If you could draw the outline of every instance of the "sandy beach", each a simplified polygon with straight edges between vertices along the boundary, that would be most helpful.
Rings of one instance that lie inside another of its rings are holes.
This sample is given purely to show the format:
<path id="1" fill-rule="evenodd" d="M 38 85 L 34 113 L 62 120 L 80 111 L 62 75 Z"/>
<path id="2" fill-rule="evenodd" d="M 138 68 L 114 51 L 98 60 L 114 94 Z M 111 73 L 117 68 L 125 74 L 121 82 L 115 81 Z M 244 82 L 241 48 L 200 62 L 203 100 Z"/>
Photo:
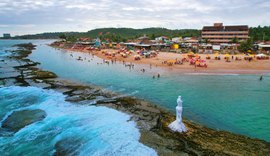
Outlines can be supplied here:
<path id="1" fill-rule="evenodd" d="M 89 50 L 85 49 L 81 50 L 61 47 L 55 47 L 60 48 L 69 51 L 85 52 L 86 53 L 93 54 L 102 59 L 107 60 L 114 60 L 123 62 L 128 63 L 138 64 L 142 64 L 165 68 L 170 70 L 172 72 L 197 74 L 195 73 L 210 74 L 270 74 L 270 60 L 261 60 L 253 59 L 252 61 L 244 60 L 244 54 L 234 55 L 230 55 L 230 61 L 231 62 L 226 62 L 224 54 L 219 54 L 221 60 L 215 60 L 215 54 L 195 54 L 203 60 L 205 60 L 208 68 L 202 67 L 195 67 L 195 65 L 190 65 L 189 61 L 183 61 L 183 64 L 175 64 L 169 65 L 162 62 L 173 60 L 181 60 L 187 56 L 187 54 L 181 54 L 169 52 L 159 52 L 157 56 L 148 58 L 141 57 L 141 60 L 135 60 L 134 57 L 137 54 L 130 54 L 125 58 L 118 54 L 118 50 L 111 49 L 93 50 Z M 115 53 L 115 56 L 106 55 L 106 53 Z M 235 60 L 236 57 L 241 58 L 241 60 Z M 210 56 L 211 59 L 206 59 L 207 56 Z M 234 59 L 231 58 L 233 56 Z"/>

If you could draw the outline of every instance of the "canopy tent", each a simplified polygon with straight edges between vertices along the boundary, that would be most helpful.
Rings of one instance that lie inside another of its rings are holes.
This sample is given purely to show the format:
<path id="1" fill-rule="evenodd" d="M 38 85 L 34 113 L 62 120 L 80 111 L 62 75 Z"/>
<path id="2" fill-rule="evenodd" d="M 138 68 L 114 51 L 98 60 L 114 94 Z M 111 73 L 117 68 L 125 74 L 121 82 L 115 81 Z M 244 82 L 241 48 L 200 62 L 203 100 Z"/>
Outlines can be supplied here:
<path id="1" fill-rule="evenodd" d="M 256 57 L 267 57 L 267 55 L 263 54 L 257 54 Z"/>
<path id="2" fill-rule="evenodd" d="M 269 59 L 269 56 L 264 54 L 257 54 L 256 57 L 258 59 Z"/>

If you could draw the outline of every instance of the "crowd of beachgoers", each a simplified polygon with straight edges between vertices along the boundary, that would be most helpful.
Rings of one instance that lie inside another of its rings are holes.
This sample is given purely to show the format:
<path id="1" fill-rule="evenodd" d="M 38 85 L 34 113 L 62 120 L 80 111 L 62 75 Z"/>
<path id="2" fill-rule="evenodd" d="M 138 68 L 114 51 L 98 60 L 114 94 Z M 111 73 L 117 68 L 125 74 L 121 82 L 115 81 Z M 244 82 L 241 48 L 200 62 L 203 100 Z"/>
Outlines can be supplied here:
<path id="1" fill-rule="evenodd" d="M 168 67 L 171 69 L 179 69 L 173 71 L 189 72 L 193 73 L 193 72 L 216 73 L 228 73 L 251 74 L 262 74 L 270 72 L 270 63 L 269 56 L 264 54 L 256 54 L 243 53 L 233 54 L 227 53 L 223 54 L 216 52 L 213 54 L 201 54 L 195 53 L 191 51 L 184 53 L 162 52 L 158 50 L 150 50 L 143 48 L 136 48 L 130 49 L 129 47 L 107 48 L 96 48 L 93 46 L 79 44 L 75 44 L 63 42 L 53 42 L 51 46 L 65 49 L 69 51 L 76 51 L 85 52 L 96 56 L 106 61 L 118 61 L 127 63 L 140 64 L 147 64 L 155 66 Z"/>

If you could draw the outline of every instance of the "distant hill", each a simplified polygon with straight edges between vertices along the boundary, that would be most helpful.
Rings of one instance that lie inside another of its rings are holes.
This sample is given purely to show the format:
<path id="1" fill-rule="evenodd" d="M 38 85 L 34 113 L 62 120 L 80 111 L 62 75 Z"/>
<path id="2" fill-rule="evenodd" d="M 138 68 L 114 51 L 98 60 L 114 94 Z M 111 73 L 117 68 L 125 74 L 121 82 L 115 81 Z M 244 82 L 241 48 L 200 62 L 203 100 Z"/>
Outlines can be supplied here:
<path id="1" fill-rule="evenodd" d="M 30 35 L 15 36 L 14 39 L 58 39 L 61 34 L 65 34 L 68 37 L 76 38 L 81 37 L 87 37 L 94 38 L 99 37 L 103 40 L 107 40 L 119 42 L 122 41 L 126 41 L 129 39 L 134 39 L 139 37 L 145 35 L 152 39 L 156 37 L 162 36 L 166 36 L 170 38 L 182 36 L 183 37 L 200 37 L 200 32 L 202 31 L 195 29 L 186 29 L 172 30 L 164 28 L 146 28 L 142 29 L 124 28 L 101 28 L 97 29 L 91 30 L 87 32 L 58 32 L 46 33 Z M 249 33 L 250 36 L 253 41 L 259 41 L 266 40 L 264 41 L 270 40 L 270 26 L 265 26 L 263 27 L 260 26 L 256 27 L 251 27 Z"/>
<path id="2" fill-rule="evenodd" d="M 64 34 L 62 33 L 67 34 L 70 36 L 75 35 L 81 34 L 78 32 L 49 32 L 47 33 L 36 34 L 24 35 L 12 37 L 14 39 L 58 39 L 59 37 L 59 35 Z"/>
<path id="3" fill-rule="evenodd" d="M 69 37 L 69 36 L 80 37 L 87 37 L 94 38 L 99 37 L 103 39 L 109 39 L 113 41 L 124 41 L 128 39 L 133 39 L 141 36 L 146 35 L 152 39 L 156 37 L 162 36 L 166 36 L 170 38 L 173 37 L 177 37 L 181 36 L 183 37 L 192 36 L 190 37 L 196 36 L 196 37 L 200 36 L 200 31 L 195 29 L 190 29 L 172 30 L 164 28 L 148 28 L 142 29 L 122 28 L 99 28 L 101 29 L 97 29 L 91 30 L 87 32 L 60 32 L 46 33 L 30 35 L 15 36 L 14 39 L 55 39 L 59 38 L 59 35 L 64 34 Z"/>

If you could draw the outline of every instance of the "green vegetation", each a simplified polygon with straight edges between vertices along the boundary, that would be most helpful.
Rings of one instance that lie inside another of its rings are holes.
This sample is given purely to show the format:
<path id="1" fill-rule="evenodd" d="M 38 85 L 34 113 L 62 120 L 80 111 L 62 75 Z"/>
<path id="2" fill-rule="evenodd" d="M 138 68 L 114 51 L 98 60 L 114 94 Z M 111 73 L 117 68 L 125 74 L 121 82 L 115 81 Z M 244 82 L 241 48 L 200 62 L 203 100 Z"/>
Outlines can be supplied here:
<path id="1" fill-rule="evenodd" d="M 236 37 L 234 37 L 231 42 L 232 43 L 239 43 L 238 38 Z"/>
<path id="2" fill-rule="evenodd" d="M 240 47 L 237 49 L 242 52 L 246 52 L 250 50 L 252 50 L 253 46 L 253 42 L 252 39 L 248 39 L 247 41 L 243 42 L 241 42 Z"/>
<path id="3" fill-rule="evenodd" d="M 200 32 L 202 31 L 195 29 L 184 29 L 172 30 L 164 28 L 146 28 L 142 29 L 122 28 L 101 28 L 97 29 L 91 30 L 87 32 L 60 32 L 46 33 L 31 35 L 15 36 L 14 39 L 60 39 L 58 38 L 74 41 L 77 39 L 75 38 L 84 37 L 88 37 L 94 39 L 92 38 L 100 37 L 102 41 L 124 42 L 128 40 L 129 39 L 135 39 L 141 36 L 145 35 L 149 37 L 151 39 L 155 39 L 155 37 L 164 36 L 166 36 L 170 38 L 177 37 L 200 37 Z M 270 40 L 270 26 L 265 26 L 263 27 L 260 26 L 256 27 L 251 27 L 249 33 L 250 36 L 253 41 L 266 41 Z M 236 38 L 232 40 L 232 43 L 236 43 L 238 42 L 237 38 Z"/>
<path id="4" fill-rule="evenodd" d="M 64 34 L 61 34 L 60 33 L 59 38 L 62 39 L 66 40 L 67 38 L 67 36 L 63 33 Z"/>
<path id="5" fill-rule="evenodd" d="M 265 27 L 257 26 L 259 27 L 254 27 L 250 28 L 249 33 L 249 34 L 253 41 L 269 41 L 270 39 L 270 26 L 263 26 Z"/>
<path id="6" fill-rule="evenodd" d="M 60 36 L 64 34 L 66 36 L 75 36 L 81 33 L 77 32 L 50 32 L 48 33 L 34 34 L 30 35 L 26 35 L 11 37 L 14 39 L 59 39 Z"/>
<path id="7" fill-rule="evenodd" d="M 100 37 L 102 41 L 103 40 L 111 41 L 116 42 L 124 42 L 128 40 L 129 39 L 135 39 L 141 36 L 145 35 L 149 37 L 150 39 L 154 39 L 156 37 L 162 36 L 166 36 L 170 38 L 175 37 L 194 37 L 192 36 L 199 37 L 200 35 L 200 30 L 192 29 L 170 30 L 171 29 L 161 28 L 147 28 L 143 29 L 121 28 L 99 28 L 101 29 L 97 29 L 91 30 L 87 32 L 63 32 L 45 33 L 33 35 L 27 35 L 12 37 L 15 39 L 58 39 L 60 38 L 69 40 L 71 36 L 71 38 L 88 37 L 93 38 Z"/>

